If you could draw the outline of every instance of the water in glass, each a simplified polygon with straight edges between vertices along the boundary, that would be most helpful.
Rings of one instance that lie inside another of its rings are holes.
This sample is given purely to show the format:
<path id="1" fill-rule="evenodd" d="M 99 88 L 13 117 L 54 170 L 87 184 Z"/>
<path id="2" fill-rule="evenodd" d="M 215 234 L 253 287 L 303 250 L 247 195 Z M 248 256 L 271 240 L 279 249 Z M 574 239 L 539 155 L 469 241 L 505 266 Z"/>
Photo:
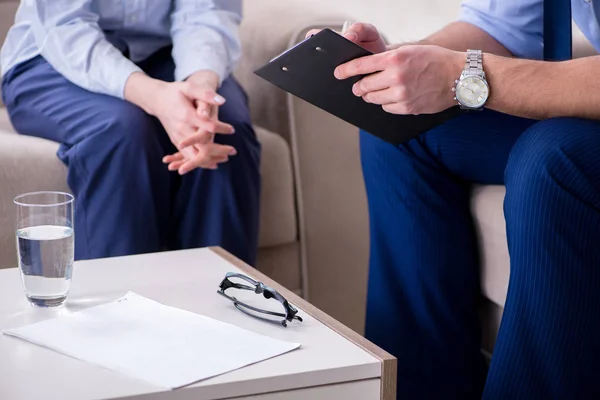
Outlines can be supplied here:
<path id="1" fill-rule="evenodd" d="M 74 257 L 73 204 L 73 197 L 68 194 L 56 192 L 38 192 L 19 196 L 14 200 L 17 207 L 17 216 L 16 239 L 19 267 L 21 274 L 23 288 L 28 299 L 34 306 L 47 307 L 58 306 L 64 303 L 69 293 Z"/>
<path id="2" fill-rule="evenodd" d="M 48 306 L 52 303 L 60 303 L 64 302 L 69 291 L 74 255 L 74 240 L 72 228 L 61 226 L 43 225 L 19 229 L 16 233 L 18 245 L 18 253 L 19 263 L 24 289 L 28 298 L 37 305 Z"/>

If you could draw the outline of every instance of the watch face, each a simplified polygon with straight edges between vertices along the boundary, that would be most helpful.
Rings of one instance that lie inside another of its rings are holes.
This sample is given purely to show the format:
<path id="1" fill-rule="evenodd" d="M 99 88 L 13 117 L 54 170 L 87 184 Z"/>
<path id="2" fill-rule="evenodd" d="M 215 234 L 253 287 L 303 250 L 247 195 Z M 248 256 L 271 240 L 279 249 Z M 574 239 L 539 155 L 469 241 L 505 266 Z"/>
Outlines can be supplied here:
<path id="1" fill-rule="evenodd" d="M 456 90 L 456 96 L 458 101 L 464 106 L 472 108 L 479 108 L 483 106 L 489 97 L 489 88 L 486 82 L 480 76 L 470 76 L 461 80 L 458 84 Z"/>

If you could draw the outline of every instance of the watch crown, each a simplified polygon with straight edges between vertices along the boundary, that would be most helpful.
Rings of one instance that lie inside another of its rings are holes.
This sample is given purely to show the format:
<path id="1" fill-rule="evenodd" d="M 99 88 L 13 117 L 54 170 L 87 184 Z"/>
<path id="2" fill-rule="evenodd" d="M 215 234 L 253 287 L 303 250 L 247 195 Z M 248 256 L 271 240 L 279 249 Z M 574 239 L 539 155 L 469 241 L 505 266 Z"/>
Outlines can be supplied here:
<path id="1" fill-rule="evenodd" d="M 454 87 L 453 87 L 450 89 L 454 92 L 456 92 L 456 88 Z"/>
<path id="2" fill-rule="evenodd" d="M 452 99 L 456 101 L 458 99 L 455 97 Z"/>
<path id="3" fill-rule="evenodd" d="M 459 82 L 459 80 L 455 80 L 455 83 L 458 84 Z"/>

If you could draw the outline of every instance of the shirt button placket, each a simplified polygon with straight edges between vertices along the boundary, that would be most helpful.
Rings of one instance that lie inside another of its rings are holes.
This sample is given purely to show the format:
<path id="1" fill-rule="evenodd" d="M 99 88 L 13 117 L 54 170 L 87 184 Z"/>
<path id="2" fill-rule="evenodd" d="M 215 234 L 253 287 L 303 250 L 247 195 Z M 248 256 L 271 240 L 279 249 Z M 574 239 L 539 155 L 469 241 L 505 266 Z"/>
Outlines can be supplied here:
<path id="1" fill-rule="evenodd" d="M 139 22 L 140 18 L 140 13 L 144 10 L 146 5 L 144 0 L 130 0 L 126 2 L 129 6 L 127 18 L 128 24 L 133 25 Z"/>

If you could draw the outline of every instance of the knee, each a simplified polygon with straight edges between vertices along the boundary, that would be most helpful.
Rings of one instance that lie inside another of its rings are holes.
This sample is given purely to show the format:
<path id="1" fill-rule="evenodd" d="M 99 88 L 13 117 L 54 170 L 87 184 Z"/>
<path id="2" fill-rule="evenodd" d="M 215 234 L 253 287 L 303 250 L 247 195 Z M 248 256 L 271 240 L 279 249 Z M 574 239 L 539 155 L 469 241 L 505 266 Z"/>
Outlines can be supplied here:
<path id="1" fill-rule="evenodd" d="M 507 189 L 513 192 L 532 192 L 532 188 L 538 188 L 542 185 L 562 180 L 564 184 L 590 169 L 585 166 L 591 163 L 595 164 L 600 152 L 599 140 L 597 139 L 600 134 L 600 126 L 597 122 L 572 118 L 556 118 L 539 122 L 524 132 L 514 146 L 511 151 L 505 172 L 505 182 Z"/>
<path id="2" fill-rule="evenodd" d="M 418 164 L 424 164 L 436 165 L 437 161 L 437 152 L 443 145 L 444 135 L 442 130 L 432 130 L 422 134 L 399 145 L 394 145 L 383 140 L 365 131 L 361 130 L 360 135 L 360 149 L 363 168 L 367 168 L 368 172 L 374 172 L 386 170 L 392 168 L 417 174 Z"/>
<path id="3" fill-rule="evenodd" d="M 148 151 L 156 147 L 157 140 L 160 133 L 160 123 L 153 117 L 149 115 L 136 106 L 128 103 L 124 103 L 120 106 L 111 111 L 107 118 L 104 135 L 106 140 L 110 140 L 114 144 L 116 149 L 127 151 L 138 149 L 142 151 Z"/>
<path id="4" fill-rule="evenodd" d="M 261 146 L 258 140 L 256 132 L 250 120 L 243 118 L 238 118 L 221 112 L 219 116 L 219 120 L 225 123 L 232 125 L 236 133 L 230 135 L 228 134 L 217 134 L 215 137 L 215 142 L 221 144 L 233 146 L 238 152 L 248 150 L 260 150 Z"/>
<path id="5" fill-rule="evenodd" d="M 365 185 L 369 193 L 376 189 L 379 190 L 388 190 L 393 181 L 393 185 L 415 184 L 418 180 L 413 178 L 418 174 L 416 149 L 414 147 L 417 143 L 407 143 L 397 146 L 387 142 L 361 129 L 359 138 L 360 152 L 360 158 Z"/>
<path id="6" fill-rule="evenodd" d="M 160 160 L 164 155 L 160 144 L 161 135 L 166 135 L 159 122 L 139 108 L 129 103 L 121 102 L 110 108 L 105 107 L 97 111 L 102 113 L 102 117 L 96 118 L 94 123 L 86 127 L 87 133 L 74 149 L 84 164 L 103 163 L 113 166 L 121 166 L 125 169 L 135 169 L 141 159 L 155 159 Z M 88 165 L 88 169 L 96 169 L 93 167 Z"/>
<path id="7" fill-rule="evenodd" d="M 360 129 L 359 136 L 359 144 L 361 161 L 364 173 L 368 175 L 369 174 L 376 169 L 385 168 L 386 160 L 392 157 L 396 158 L 402 156 L 405 152 L 402 145 L 398 147 L 386 142 L 366 131 Z"/>
<path id="8" fill-rule="evenodd" d="M 162 166 L 161 158 L 165 155 L 160 142 L 160 135 L 167 135 L 164 131 L 160 132 L 160 123 L 140 109 L 129 103 L 124 103 L 108 110 L 104 109 L 104 116 L 95 120 L 93 126 L 86 127 L 88 133 L 84 138 L 69 150 L 78 162 L 73 164 L 74 167 L 79 166 L 89 175 L 96 174 L 106 174 L 110 170 L 118 171 L 122 176 L 131 176 L 139 173 L 140 169 L 147 165 L 153 165 Z"/>
<path id="9" fill-rule="evenodd" d="M 218 143 L 226 144 L 243 149 L 249 146 L 252 148 L 260 148 L 252 122 L 249 109 L 247 96 L 242 87 L 232 76 L 224 80 L 218 92 L 227 100 L 220 108 L 218 117 L 220 121 L 232 125 L 235 130 L 235 134 L 231 135 L 217 135 L 215 139 Z"/>

